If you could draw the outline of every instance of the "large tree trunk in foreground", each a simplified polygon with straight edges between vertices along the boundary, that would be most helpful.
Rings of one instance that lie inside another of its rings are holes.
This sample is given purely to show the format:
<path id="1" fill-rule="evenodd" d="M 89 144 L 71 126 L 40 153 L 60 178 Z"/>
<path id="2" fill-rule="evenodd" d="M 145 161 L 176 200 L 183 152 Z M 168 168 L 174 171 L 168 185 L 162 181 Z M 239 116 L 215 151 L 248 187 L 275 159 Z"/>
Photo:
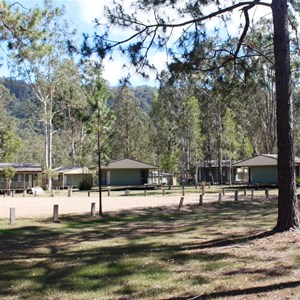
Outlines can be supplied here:
<path id="1" fill-rule="evenodd" d="M 273 0 L 272 4 L 274 28 L 274 43 L 275 63 L 276 85 L 277 115 L 278 156 L 278 182 L 279 186 L 278 205 L 278 218 L 275 230 L 282 231 L 299 228 L 298 210 L 296 190 L 295 171 L 294 143 L 293 140 L 293 115 L 291 93 L 291 81 L 290 58 L 288 22 L 287 0 Z"/>

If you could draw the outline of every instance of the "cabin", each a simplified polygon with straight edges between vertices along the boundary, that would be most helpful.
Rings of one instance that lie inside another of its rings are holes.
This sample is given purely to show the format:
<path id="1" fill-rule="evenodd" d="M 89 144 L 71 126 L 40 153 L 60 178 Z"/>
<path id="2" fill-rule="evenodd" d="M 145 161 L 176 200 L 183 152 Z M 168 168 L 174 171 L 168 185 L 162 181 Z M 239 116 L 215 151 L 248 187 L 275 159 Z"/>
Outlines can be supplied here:
<path id="1" fill-rule="evenodd" d="M 262 185 L 278 185 L 278 177 L 277 164 L 278 154 L 262 154 L 251 158 L 243 160 L 234 164 L 233 167 L 235 169 L 240 168 L 247 169 L 248 176 L 247 176 L 249 184 Z M 295 167 L 296 177 L 300 176 L 300 158 L 295 156 Z"/>
<path id="2" fill-rule="evenodd" d="M 84 182 L 90 185 L 91 186 L 93 185 L 92 174 L 87 167 L 71 166 L 63 166 L 56 168 L 53 170 L 58 172 L 58 178 L 52 182 L 53 188 L 63 189 L 71 187 L 76 188 L 77 188 Z"/>
<path id="3" fill-rule="evenodd" d="M 42 167 L 40 164 L 14 163 L 0 163 L 0 190 L 6 190 L 6 179 L 3 170 L 7 167 L 12 167 L 16 172 L 14 176 L 11 181 L 10 189 L 17 191 L 23 191 L 32 190 L 30 189 L 37 186 L 41 186 L 42 182 Z"/>
<path id="4" fill-rule="evenodd" d="M 108 186 L 141 186 L 149 183 L 150 171 L 158 170 L 158 166 L 135 160 L 129 159 L 121 159 L 112 161 L 107 164 L 101 166 L 101 184 Z"/>
<path id="5" fill-rule="evenodd" d="M 205 160 L 204 162 L 198 165 L 198 173 L 197 171 L 198 177 L 198 182 L 208 182 L 213 184 L 215 183 L 219 183 L 219 164 L 217 160 Z M 222 183 L 229 183 L 231 180 L 230 176 L 231 176 L 232 165 L 231 164 L 231 160 L 222 160 L 221 164 L 222 172 L 222 177 L 221 179 Z"/>

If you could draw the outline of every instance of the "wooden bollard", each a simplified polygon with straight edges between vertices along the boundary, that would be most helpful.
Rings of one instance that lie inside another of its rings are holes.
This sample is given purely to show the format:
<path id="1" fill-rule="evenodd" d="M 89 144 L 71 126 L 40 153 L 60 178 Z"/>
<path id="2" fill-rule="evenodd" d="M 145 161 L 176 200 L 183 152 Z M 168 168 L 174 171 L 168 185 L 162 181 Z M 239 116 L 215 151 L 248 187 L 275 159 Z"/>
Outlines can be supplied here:
<path id="1" fill-rule="evenodd" d="M 88 191 L 88 197 L 90 197 L 90 191 Z"/>
<path id="2" fill-rule="evenodd" d="M 251 193 L 251 201 L 255 200 L 254 199 L 254 190 L 252 188 Z"/>
<path id="3" fill-rule="evenodd" d="M 219 199 L 218 197 L 219 203 L 221 203 L 222 199 L 222 193 L 219 193 Z"/>
<path id="4" fill-rule="evenodd" d="M 269 191 L 267 187 L 265 190 L 265 197 L 268 198 L 269 198 Z"/>
<path id="5" fill-rule="evenodd" d="M 199 197 L 199 206 L 202 206 L 203 204 L 203 194 L 200 194 Z"/>
<path id="6" fill-rule="evenodd" d="M 10 222 L 11 226 L 13 224 L 15 224 L 16 220 L 15 208 L 10 208 Z"/>
<path id="7" fill-rule="evenodd" d="M 236 190 L 235 193 L 235 201 L 238 201 L 238 190 Z"/>
<path id="8" fill-rule="evenodd" d="M 223 188 L 222 191 L 223 195 L 225 195 L 225 188 Z"/>
<path id="9" fill-rule="evenodd" d="M 144 189 L 144 196 L 147 196 L 147 191 L 148 190 Z"/>
<path id="10" fill-rule="evenodd" d="M 247 194 L 247 190 L 245 188 L 244 190 L 244 196 L 248 195 Z"/>
<path id="11" fill-rule="evenodd" d="M 182 186 L 182 196 L 185 196 L 185 188 L 186 187 Z"/>
<path id="12" fill-rule="evenodd" d="M 163 188 L 162 192 L 163 190 L 163 196 L 165 196 L 165 188 Z"/>
<path id="13" fill-rule="evenodd" d="M 178 207 L 178 211 L 180 211 L 182 207 L 184 199 L 184 197 L 181 197 Z"/>
<path id="14" fill-rule="evenodd" d="M 55 197 L 55 190 L 51 190 L 51 197 Z"/>
<path id="15" fill-rule="evenodd" d="M 205 193 L 205 186 L 206 185 L 202 184 L 202 195 L 206 194 Z"/>
<path id="16" fill-rule="evenodd" d="M 53 206 L 53 222 L 58 222 L 59 220 L 58 215 L 58 211 L 59 207 L 57 204 Z"/>
<path id="17" fill-rule="evenodd" d="M 110 196 L 110 189 L 108 189 L 108 190 L 107 193 L 108 191 L 108 196 Z"/>
<path id="18" fill-rule="evenodd" d="M 96 205 L 93 201 L 93 203 L 91 203 L 91 215 L 94 216 L 96 215 Z"/>

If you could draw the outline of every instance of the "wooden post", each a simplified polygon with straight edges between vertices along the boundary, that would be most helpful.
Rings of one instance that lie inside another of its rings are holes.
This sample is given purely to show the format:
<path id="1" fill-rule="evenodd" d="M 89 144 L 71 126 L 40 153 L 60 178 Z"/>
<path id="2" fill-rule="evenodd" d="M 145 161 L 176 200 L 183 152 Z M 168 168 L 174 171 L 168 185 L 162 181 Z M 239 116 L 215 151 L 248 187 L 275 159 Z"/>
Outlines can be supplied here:
<path id="1" fill-rule="evenodd" d="M 90 191 L 88 191 L 88 197 L 90 197 Z"/>
<path id="2" fill-rule="evenodd" d="M 182 186 L 182 196 L 185 196 L 185 188 L 186 187 Z"/>
<path id="3" fill-rule="evenodd" d="M 251 189 L 251 201 L 255 200 L 254 199 L 254 191 L 255 190 Z"/>
<path id="4" fill-rule="evenodd" d="M 206 194 L 205 193 L 205 184 L 202 184 L 202 195 Z"/>
<path id="5" fill-rule="evenodd" d="M 203 194 L 200 194 L 199 197 L 199 206 L 202 206 L 203 204 Z"/>
<path id="6" fill-rule="evenodd" d="M 165 196 L 165 188 L 163 188 L 163 196 Z"/>
<path id="7" fill-rule="evenodd" d="M 269 196 L 269 192 L 268 188 L 265 188 L 265 196 L 268 200 Z"/>
<path id="8" fill-rule="evenodd" d="M 148 190 L 144 189 L 144 196 L 147 196 L 147 191 Z"/>
<path id="9" fill-rule="evenodd" d="M 225 195 L 225 188 L 223 188 L 222 191 L 223 195 Z"/>
<path id="10" fill-rule="evenodd" d="M 184 198 L 185 197 L 181 197 L 178 207 L 178 213 L 180 211 L 183 204 Z"/>
<path id="11" fill-rule="evenodd" d="M 247 194 L 247 190 L 245 188 L 244 190 L 244 196 L 248 195 Z"/>
<path id="12" fill-rule="evenodd" d="M 238 201 L 238 190 L 236 190 L 235 193 L 235 201 Z"/>
<path id="13" fill-rule="evenodd" d="M 51 190 L 51 197 L 55 197 L 55 190 Z"/>
<path id="14" fill-rule="evenodd" d="M 59 207 L 56 203 L 56 205 L 54 205 L 53 210 L 53 222 L 58 222 L 59 220 L 58 215 L 58 211 Z"/>
<path id="15" fill-rule="evenodd" d="M 110 188 L 108 188 L 108 196 L 110 196 Z"/>
<path id="16" fill-rule="evenodd" d="M 10 208 L 10 223 L 11 225 L 15 224 L 16 219 L 15 208 Z"/>
<path id="17" fill-rule="evenodd" d="M 96 206 L 94 201 L 92 204 L 91 202 L 91 215 L 94 216 L 96 215 Z"/>
<path id="18" fill-rule="evenodd" d="M 222 197 L 222 193 L 219 193 L 219 203 L 221 203 Z"/>

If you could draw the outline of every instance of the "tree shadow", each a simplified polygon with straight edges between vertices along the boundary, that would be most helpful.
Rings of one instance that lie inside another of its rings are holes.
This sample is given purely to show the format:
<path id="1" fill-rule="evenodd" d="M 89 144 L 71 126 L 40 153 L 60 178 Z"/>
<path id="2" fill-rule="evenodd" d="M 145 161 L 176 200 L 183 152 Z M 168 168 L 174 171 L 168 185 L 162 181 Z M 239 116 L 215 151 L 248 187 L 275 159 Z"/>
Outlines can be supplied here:
<path id="1" fill-rule="evenodd" d="M 212 203 L 203 208 L 193 205 L 185 206 L 182 212 L 178 213 L 176 206 L 130 210 L 106 214 L 103 218 L 79 215 L 62 216 L 60 224 L 53 225 L 51 220 L 43 220 L 40 226 L 25 226 L 0 232 L 0 283 L 0 296 L 18 295 L 19 291 L 12 288 L 16 283 L 24 278 L 30 278 L 33 286 L 23 293 L 29 299 L 32 294 L 42 295 L 46 292 L 55 290 L 63 292 L 70 291 L 82 292 L 91 291 L 97 292 L 112 286 L 119 286 L 119 295 L 138 295 L 142 292 L 135 286 L 130 284 L 129 278 L 134 274 L 146 277 L 156 273 L 169 274 L 167 267 L 162 267 L 161 262 L 175 262 L 181 266 L 186 262 L 193 260 L 210 263 L 216 263 L 224 261 L 228 258 L 234 258 L 234 254 L 216 251 L 221 247 L 244 244 L 253 240 L 268 237 L 276 232 L 270 231 L 261 231 L 259 224 L 254 232 L 247 228 L 246 234 L 235 234 L 233 230 L 223 233 L 217 232 L 216 236 L 208 234 L 209 238 L 203 241 L 196 238 L 182 243 L 168 243 L 168 239 L 178 235 L 183 235 L 191 233 L 199 228 L 205 228 L 222 226 L 226 222 L 233 224 L 239 218 L 251 218 L 256 219 L 260 214 L 272 211 L 272 205 L 266 204 L 260 206 L 247 203 L 225 203 L 221 205 Z M 156 259 L 148 265 L 142 266 L 134 261 L 140 258 L 144 258 L 150 255 Z M 197 284 L 207 283 L 207 279 L 197 272 L 193 277 Z M 109 244 L 117 238 L 122 238 L 122 244 Z M 81 245 L 94 243 L 98 246 L 89 248 Z M 88 271 L 87 268 L 95 268 L 96 272 Z M 152 237 L 158 237 L 157 241 L 151 242 Z"/>
<path id="2" fill-rule="evenodd" d="M 192 300 L 190 299 L 196 300 L 217 299 L 221 298 L 232 297 L 250 295 L 257 295 L 261 293 L 266 293 L 282 289 L 295 288 L 300 286 L 300 281 L 292 281 L 290 282 L 286 282 L 275 284 L 268 285 L 264 286 L 253 287 L 242 289 L 229 290 L 229 291 L 214 292 L 209 294 L 205 294 L 193 296 L 186 296 L 167 298 L 163 300 Z"/>

